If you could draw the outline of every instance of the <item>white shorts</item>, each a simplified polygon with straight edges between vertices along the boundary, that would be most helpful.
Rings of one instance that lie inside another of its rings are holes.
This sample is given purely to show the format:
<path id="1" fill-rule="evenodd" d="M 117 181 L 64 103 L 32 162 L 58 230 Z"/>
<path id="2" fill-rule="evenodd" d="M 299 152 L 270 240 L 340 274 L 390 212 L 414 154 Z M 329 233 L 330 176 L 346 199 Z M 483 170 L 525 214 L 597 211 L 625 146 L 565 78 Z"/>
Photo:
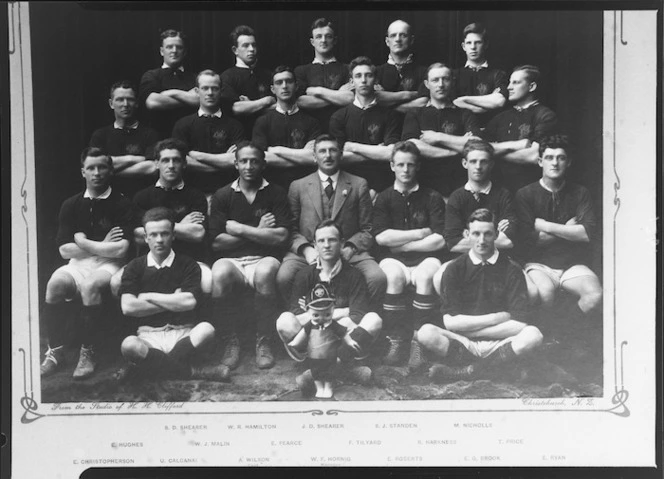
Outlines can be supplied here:
<path id="1" fill-rule="evenodd" d="M 245 256 L 247 257 L 231 258 L 224 258 L 224 259 L 233 263 L 236 267 L 243 275 L 245 279 L 245 284 L 249 286 L 253 289 L 255 289 L 255 284 L 254 280 L 255 276 L 255 272 L 257 264 L 266 257 L 256 256 Z"/>
<path id="2" fill-rule="evenodd" d="M 510 337 L 498 340 L 473 340 L 466 337 L 444 329 L 444 333 L 446 337 L 454 339 L 461 343 L 468 351 L 476 357 L 481 358 L 487 357 L 503 345 L 512 342 L 513 337 Z"/>
<path id="3" fill-rule="evenodd" d="M 539 271 L 547 275 L 547 276 L 554 284 L 557 289 L 561 288 L 564 282 L 578 277 L 587 276 L 596 276 L 594 272 L 584 265 L 574 265 L 565 270 L 559 269 L 554 269 L 540 263 L 527 263 L 525 266 L 525 272 L 527 273 L 534 270 Z"/>
<path id="4" fill-rule="evenodd" d="M 122 268 L 122 262 L 116 259 L 106 258 L 98 256 L 92 256 L 86 258 L 78 259 L 74 258 L 70 259 L 68 264 L 58 268 L 54 273 L 62 272 L 71 276 L 75 282 L 77 290 L 79 291 L 84 280 L 97 270 L 107 271 L 111 276 Z"/>
<path id="5" fill-rule="evenodd" d="M 167 354 L 170 352 L 178 341 L 189 336 L 193 328 L 192 324 L 182 325 L 172 325 L 168 324 L 161 327 L 142 326 L 138 328 L 137 337 L 144 342 L 151 348 L 160 350 Z"/>
<path id="6" fill-rule="evenodd" d="M 438 267 L 442 266 L 440 262 L 437 258 L 430 257 L 425 259 L 417 265 L 413 266 L 407 266 L 401 262 L 396 259 L 392 258 L 385 258 L 379 263 L 379 267 L 384 268 L 384 266 L 394 266 L 400 268 L 406 280 L 408 285 L 414 285 L 413 273 L 421 266 L 424 261 L 431 262 L 429 261 L 434 261 L 438 262 Z M 434 275 L 432 275 L 432 280 Z"/>

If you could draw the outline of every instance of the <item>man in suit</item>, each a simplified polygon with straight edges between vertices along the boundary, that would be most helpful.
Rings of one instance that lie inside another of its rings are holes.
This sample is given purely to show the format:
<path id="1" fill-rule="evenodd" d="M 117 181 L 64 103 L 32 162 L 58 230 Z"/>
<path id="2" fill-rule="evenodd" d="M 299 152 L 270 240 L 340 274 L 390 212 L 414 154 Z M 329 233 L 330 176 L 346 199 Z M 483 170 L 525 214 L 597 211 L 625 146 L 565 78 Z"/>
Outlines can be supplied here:
<path id="1" fill-rule="evenodd" d="M 280 292 L 285 299 L 289 299 L 296 273 L 307 265 L 317 263 L 318 255 L 314 246 L 314 234 L 316 226 L 325 219 L 332 219 L 341 226 L 347 237 L 342 249 L 342 259 L 361 271 L 367 282 L 372 306 L 378 306 L 384 293 L 387 282 L 385 275 L 369 253 L 374 242 L 371 234 L 372 220 L 372 206 L 368 185 L 365 179 L 340 170 L 341 150 L 337 140 L 331 135 L 325 134 L 316 138 L 314 146 L 314 157 L 318 165 L 318 171 L 292 183 L 289 190 L 289 202 L 294 218 L 294 231 L 290 248 L 277 274 L 277 282 Z"/>

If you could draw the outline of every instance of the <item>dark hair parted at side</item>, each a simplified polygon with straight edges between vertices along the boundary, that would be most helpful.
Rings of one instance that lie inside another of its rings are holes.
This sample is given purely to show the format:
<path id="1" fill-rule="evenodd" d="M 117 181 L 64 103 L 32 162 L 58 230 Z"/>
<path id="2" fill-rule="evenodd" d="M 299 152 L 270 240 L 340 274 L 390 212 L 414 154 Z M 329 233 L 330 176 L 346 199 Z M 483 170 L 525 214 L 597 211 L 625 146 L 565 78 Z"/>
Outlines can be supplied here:
<path id="1" fill-rule="evenodd" d="M 529 83 L 538 83 L 540 76 L 540 71 L 538 67 L 533 65 L 520 65 L 513 69 L 512 73 L 519 71 L 524 71 L 526 78 Z"/>
<path id="2" fill-rule="evenodd" d="M 495 219 L 495 215 L 488 209 L 484 208 L 480 208 L 472 212 L 469 216 L 466 223 L 467 228 L 473 222 L 477 221 L 482 222 L 490 222 L 496 226 Z"/>
<path id="3" fill-rule="evenodd" d="M 174 138 L 167 138 L 158 142 L 157 142 L 154 148 L 154 158 L 159 161 L 160 157 L 160 153 L 164 150 L 168 150 L 171 149 L 176 150 L 180 153 L 183 162 L 186 163 L 188 150 L 187 145 L 182 141 L 178 139 Z"/>
<path id="4" fill-rule="evenodd" d="M 114 98 L 113 97 L 115 90 L 120 88 L 125 89 L 129 89 L 133 90 L 134 94 L 137 95 L 138 91 L 134 83 L 129 80 L 120 80 L 112 84 L 110 88 L 110 98 Z"/>
<path id="5" fill-rule="evenodd" d="M 174 228 L 175 223 L 176 219 L 174 211 L 166 207 L 156 207 L 146 211 L 142 218 L 142 224 L 144 228 L 148 222 L 154 222 L 158 221 L 167 220 L 171 223 L 171 227 Z"/>
<path id="6" fill-rule="evenodd" d="M 105 152 L 101 149 L 97 147 L 87 147 L 81 151 L 80 160 L 81 167 L 83 167 L 85 162 L 86 158 L 91 157 L 96 158 L 101 157 L 105 157 L 108 164 L 112 169 L 113 165 L 112 157 Z"/>
<path id="7" fill-rule="evenodd" d="M 279 65 L 273 70 L 272 75 L 272 84 L 274 81 L 274 76 L 281 73 L 288 72 L 293 76 L 293 80 L 295 77 L 294 71 L 291 66 L 283 65 Z"/>
<path id="8" fill-rule="evenodd" d="M 311 25 L 310 32 L 310 37 L 313 38 L 313 30 L 316 29 L 320 28 L 329 27 L 334 33 L 336 37 L 336 31 L 333 22 L 323 17 L 322 17 L 313 21 Z"/>
<path id="9" fill-rule="evenodd" d="M 315 138 L 314 143 L 314 151 L 315 151 L 318 144 L 322 142 L 329 141 L 335 142 L 339 146 L 339 142 L 337 138 L 332 135 L 328 133 L 324 133 Z"/>
<path id="10" fill-rule="evenodd" d="M 467 35 L 473 33 L 481 36 L 484 42 L 488 43 L 487 31 L 485 27 L 482 23 L 478 22 L 468 24 L 463 31 L 463 36 L 464 42 Z"/>
<path id="11" fill-rule="evenodd" d="M 343 232 L 341 226 L 333 220 L 331 219 L 327 219 L 322 221 L 315 227 L 314 234 L 314 239 L 317 231 L 323 228 L 329 227 L 333 227 L 337 229 L 341 241 L 344 237 Z"/>
<path id="12" fill-rule="evenodd" d="M 395 143 L 391 156 L 391 161 L 394 161 L 397 152 L 401 152 L 410 154 L 414 156 L 419 163 L 420 159 L 420 151 L 416 144 L 410 141 L 402 141 Z"/>
<path id="13" fill-rule="evenodd" d="M 542 138 L 539 144 L 539 154 L 541 159 L 544 152 L 547 148 L 554 149 L 564 149 L 568 156 L 570 156 L 570 143 L 568 135 L 556 134 L 557 135 L 552 135 Z"/>
<path id="14" fill-rule="evenodd" d="M 235 156 L 236 160 L 239 159 L 239 154 L 242 149 L 248 148 L 252 148 L 257 151 L 259 156 L 264 163 L 265 161 L 265 154 L 264 150 L 251 141 L 249 140 L 243 140 L 237 144 L 237 148 L 235 152 Z"/>
<path id="15" fill-rule="evenodd" d="M 358 66 L 362 65 L 366 65 L 370 67 L 371 71 L 375 76 L 376 72 L 376 67 L 370 58 L 366 56 L 359 56 L 350 61 L 349 66 L 348 66 L 350 74 L 352 78 L 352 73 L 354 69 Z"/>
<path id="16" fill-rule="evenodd" d="M 173 29 L 168 29 L 160 32 L 160 45 L 163 45 L 163 42 L 166 38 L 177 37 L 181 38 L 186 49 L 187 43 L 187 37 L 182 31 Z"/>
<path id="17" fill-rule="evenodd" d="M 479 139 L 469 139 L 464 146 L 462 153 L 463 158 L 467 158 L 468 154 L 473 151 L 483 151 L 488 153 L 492 159 L 495 152 L 494 147 L 489 143 L 483 140 Z"/>
<path id="18" fill-rule="evenodd" d="M 250 27 L 246 25 L 237 25 L 232 31 L 229 36 L 232 46 L 237 46 L 237 42 L 239 37 L 243 35 L 248 36 L 252 36 L 256 37 L 255 31 Z"/>

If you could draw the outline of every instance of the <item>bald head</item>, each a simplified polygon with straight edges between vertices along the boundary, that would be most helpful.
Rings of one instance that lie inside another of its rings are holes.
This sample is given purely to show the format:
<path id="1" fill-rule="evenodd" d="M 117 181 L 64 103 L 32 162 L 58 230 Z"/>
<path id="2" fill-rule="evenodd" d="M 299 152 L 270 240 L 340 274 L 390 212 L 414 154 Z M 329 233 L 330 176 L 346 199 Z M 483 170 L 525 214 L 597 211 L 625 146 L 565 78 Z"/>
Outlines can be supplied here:
<path id="1" fill-rule="evenodd" d="M 414 37 L 411 33 L 411 26 L 406 22 L 402 20 L 396 20 L 389 25 L 386 33 L 385 42 L 389 49 L 392 56 L 400 57 L 408 54 L 414 41 Z"/>

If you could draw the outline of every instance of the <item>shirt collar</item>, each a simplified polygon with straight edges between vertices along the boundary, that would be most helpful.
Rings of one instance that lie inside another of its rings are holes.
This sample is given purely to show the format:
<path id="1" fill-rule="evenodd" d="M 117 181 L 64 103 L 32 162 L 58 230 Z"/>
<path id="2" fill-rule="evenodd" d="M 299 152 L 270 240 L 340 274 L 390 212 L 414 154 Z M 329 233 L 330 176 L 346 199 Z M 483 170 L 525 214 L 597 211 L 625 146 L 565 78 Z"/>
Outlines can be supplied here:
<path id="1" fill-rule="evenodd" d="M 361 104 L 356 96 L 353 102 L 353 105 L 363 110 L 367 110 L 376 106 L 377 104 L 377 97 L 374 97 L 374 98 L 368 105 L 364 106 Z"/>
<path id="2" fill-rule="evenodd" d="M 161 67 L 162 69 L 166 69 L 170 68 L 174 70 L 179 70 L 180 72 L 184 72 L 184 68 L 181 64 L 178 68 L 174 69 L 171 67 L 170 67 L 164 62 Z"/>
<path id="3" fill-rule="evenodd" d="M 439 108 L 432 103 L 430 98 L 425 106 L 426 107 L 432 107 L 438 109 L 456 109 L 457 107 L 452 103 L 451 103 L 448 105 L 444 106 L 441 108 Z"/>
<path id="4" fill-rule="evenodd" d="M 483 63 L 477 66 L 472 65 L 470 61 L 465 62 L 465 67 L 474 71 L 479 71 L 482 69 L 488 69 L 489 65 L 487 60 L 486 59 Z"/>
<path id="5" fill-rule="evenodd" d="M 319 276 L 321 280 L 325 282 L 329 282 L 340 273 L 343 265 L 341 259 L 339 259 L 330 272 L 328 277 L 322 270 L 322 264 L 320 258 L 318 258 L 316 267 L 319 271 Z"/>
<path id="6" fill-rule="evenodd" d="M 539 104 L 539 100 L 534 100 L 531 102 L 524 106 L 520 106 L 514 105 L 513 108 L 518 111 L 523 111 L 531 107 L 535 106 Z"/>
<path id="7" fill-rule="evenodd" d="M 126 126 L 123 127 L 118 124 L 116 120 L 113 124 L 114 129 L 118 129 L 123 130 L 131 129 L 133 130 L 137 129 L 139 125 L 139 121 L 137 119 L 133 124 Z"/>
<path id="8" fill-rule="evenodd" d="M 242 190 L 241 189 L 239 185 L 239 178 L 238 178 L 231 183 L 231 187 L 235 192 L 239 192 Z M 259 190 L 261 190 L 265 188 L 269 185 L 269 182 L 264 178 L 263 178 L 261 186 L 260 185 Z"/>
<path id="9" fill-rule="evenodd" d="M 219 108 L 216 112 L 211 114 L 209 113 L 204 112 L 202 108 L 199 108 L 198 111 L 198 115 L 199 117 L 208 116 L 213 116 L 219 118 L 223 117 L 222 116 L 221 108 Z"/>
<path id="10" fill-rule="evenodd" d="M 413 61 L 413 53 L 409 54 L 405 61 L 398 63 L 395 61 L 390 53 L 389 55 L 388 53 L 387 63 L 391 65 L 397 65 L 401 66 L 412 63 Z"/>
<path id="11" fill-rule="evenodd" d="M 474 265 L 478 265 L 483 263 L 482 259 L 473 252 L 472 248 L 468 253 L 471 261 Z M 496 247 L 492 256 L 487 259 L 484 263 L 488 263 L 494 265 L 497 261 L 499 256 L 499 252 Z"/>
<path id="12" fill-rule="evenodd" d="M 105 192 L 100 195 L 96 197 L 93 197 L 90 191 L 87 188 L 86 190 L 83 197 L 86 198 L 101 200 L 102 199 L 106 199 L 111 196 L 112 188 L 109 186 Z"/>
<path id="13" fill-rule="evenodd" d="M 333 182 L 333 187 L 335 187 L 338 181 L 340 171 L 338 171 L 334 174 L 332 175 L 328 175 L 324 173 L 319 170 L 317 170 L 321 182 L 326 183 L 328 177 L 331 177 Z"/>
<path id="14" fill-rule="evenodd" d="M 464 189 L 472 193 L 474 193 L 489 194 L 492 188 L 492 183 L 490 180 L 489 183 L 484 189 L 477 191 L 473 190 L 472 185 L 471 187 L 470 182 L 468 182 L 464 185 Z"/>
<path id="15" fill-rule="evenodd" d="M 236 58 L 236 62 L 235 66 L 241 68 L 247 69 L 251 69 L 255 68 L 257 62 L 253 62 L 255 63 L 251 66 L 246 64 L 241 58 L 237 57 Z"/>
<path id="16" fill-rule="evenodd" d="M 337 61 L 336 57 L 332 57 L 330 60 L 326 61 L 321 60 L 317 58 L 314 58 L 312 62 L 312 64 L 320 64 L 325 65 L 331 63 L 336 63 Z"/>
<path id="17" fill-rule="evenodd" d="M 288 111 L 284 110 L 280 107 L 278 103 L 277 103 L 276 107 L 276 111 L 284 115 L 288 116 L 293 115 L 299 112 L 299 107 L 295 104 L 292 109 Z"/>
<path id="18" fill-rule="evenodd" d="M 166 267 L 171 267 L 175 258 L 175 252 L 171 249 L 170 253 L 164 261 L 160 264 L 157 263 L 150 251 L 147 256 L 147 267 L 153 267 L 157 269 L 168 268 Z"/>
<path id="19" fill-rule="evenodd" d="M 549 192 L 555 194 L 561 191 L 565 188 L 566 184 L 566 181 L 563 181 L 560 188 L 556 191 L 551 190 L 545 183 L 543 180 L 543 178 L 540 178 L 539 182 L 542 187 Z"/>
<path id="20" fill-rule="evenodd" d="M 165 190 L 181 190 L 183 189 L 185 185 L 184 180 L 181 180 L 181 182 L 175 186 L 171 188 L 169 188 L 165 185 L 161 183 L 161 179 L 158 179 L 156 183 L 155 184 L 156 187 L 161 188 Z"/>
<path id="21" fill-rule="evenodd" d="M 419 190 L 419 183 L 418 183 L 411 189 L 407 191 L 403 191 L 398 188 L 396 180 L 393 187 L 393 189 L 403 195 L 405 194 L 403 193 L 411 194 Z"/>

